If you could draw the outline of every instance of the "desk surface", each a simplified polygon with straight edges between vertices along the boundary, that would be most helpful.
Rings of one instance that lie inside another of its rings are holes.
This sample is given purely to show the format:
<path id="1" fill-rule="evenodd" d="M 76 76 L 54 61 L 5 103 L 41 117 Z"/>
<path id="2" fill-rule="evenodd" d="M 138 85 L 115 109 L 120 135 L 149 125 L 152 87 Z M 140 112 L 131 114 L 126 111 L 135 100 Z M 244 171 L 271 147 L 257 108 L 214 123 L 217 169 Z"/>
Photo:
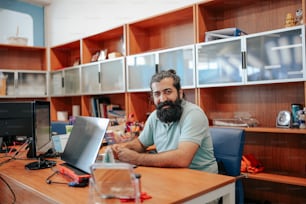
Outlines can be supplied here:
<path id="1" fill-rule="evenodd" d="M 134 171 L 141 174 L 142 191 L 147 193 L 152 196 L 152 198 L 143 202 L 144 203 L 180 203 L 194 198 L 228 184 L 232 183 L 236 180 L 232 177 L 231 177 L 187 169 L 165 168 L 137 167 Z M 31 161 L 25 160 L 14 160 L 0 166 L 0 176 L 11 186 L 17 197 L 17 203 L 37 203 L 37 201 L 42 201 L 45 203 L 88 203 L 89 193 L 89 187 L 81 188 L 75 188 L 62 184 L 48 184 L 45 182 L 46 178 L 52 174 L 52 169 L 34 170 L 26 170 L 23 166 Z M 12 197 L 8 188 L 0 179 L 0 191 L 5 193 L 1 193 L 0 199 L 3 200 L 2 196 Z"/>

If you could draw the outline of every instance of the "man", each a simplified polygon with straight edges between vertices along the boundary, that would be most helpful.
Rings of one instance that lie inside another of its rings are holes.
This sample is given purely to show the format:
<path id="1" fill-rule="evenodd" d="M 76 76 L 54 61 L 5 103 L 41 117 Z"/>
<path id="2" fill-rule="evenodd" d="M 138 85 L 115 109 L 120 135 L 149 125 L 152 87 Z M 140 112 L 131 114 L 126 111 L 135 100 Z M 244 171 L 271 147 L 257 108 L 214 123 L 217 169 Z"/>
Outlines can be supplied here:
<path id="1" fill-rule="evenodd" d="M 132 164 L 155 167 L 165 167 L 188 168 L 210 172 L 217 173 L 218 169 L 215 157 L 214 157 L 212 141 L 208 127 L 208 120 L 201 108 L 185 100 L 183 92 L 180 83 L 180 78 L 176 75 L 174 70 L 162 71 L 154 75 L 151 80 L 150 85 L 156 110 L 151 113 L 146 122 L 144 128 L 139 137 L 127 143 L 117 144 L 113 145 L 112 148 L 116 158 L 123 162 L 127 162 Z M 155 145 L 157 153 L 153 154 L 146 153 L 146 148 L 152 145 Z"/>

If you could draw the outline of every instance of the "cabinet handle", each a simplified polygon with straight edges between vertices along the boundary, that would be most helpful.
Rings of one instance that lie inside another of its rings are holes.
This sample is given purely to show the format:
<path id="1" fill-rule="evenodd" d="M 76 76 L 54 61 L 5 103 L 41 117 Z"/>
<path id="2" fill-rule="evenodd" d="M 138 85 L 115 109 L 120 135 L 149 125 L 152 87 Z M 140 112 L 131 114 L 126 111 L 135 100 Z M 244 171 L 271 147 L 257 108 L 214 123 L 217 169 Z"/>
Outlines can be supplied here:
<path id="1" fill-rule="evenodd" d="M 246 69 L 246 52 L 244 52 L 246 51 L 242 52 L 242 69 Z"/>
<path id="2" fill-rule="evenodd" d="M 64 88 L 64 77 L 62 77 L 62 88 Z"/>
<path id="3" fill-rule="evenodd" d="M 155 64 L 155 73 L 158 73 L 159 71 L 159 64 Z"/>
<path id="4" fill-rule="evenodd" d="M 98 72 L 98 81 L 99 85 L 101 82 L 101 78 L 100 74 L 102 73 Z"/>

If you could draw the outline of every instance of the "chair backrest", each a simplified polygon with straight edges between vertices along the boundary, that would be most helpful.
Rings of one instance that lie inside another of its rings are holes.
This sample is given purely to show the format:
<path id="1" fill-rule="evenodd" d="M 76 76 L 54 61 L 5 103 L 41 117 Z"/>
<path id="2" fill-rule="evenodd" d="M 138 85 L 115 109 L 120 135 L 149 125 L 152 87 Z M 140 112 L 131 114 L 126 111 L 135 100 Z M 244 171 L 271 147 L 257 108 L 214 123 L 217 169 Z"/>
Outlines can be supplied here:
<path id="1" fill-rule="evenodd" d="M 51 130 L 52 134 L 57 134 L 55 135 L 62 134 L 66 134 L 66 125 L 69 125 L 69 122 L 67 121 L 52 121 L 51 124 Z"/>
<path id="2" fill-rule="evenodd" d="M 230 128 L 216 127 L 212 127 L 211 126 L 210 131 L 212 138 L 215 156 L 218 162 L 222 162 L 226 171 L 228 175 L 233 176 L 239 176 L 240 174 L 240 170 L 241 162 L 243 151 L 245 136 L 245 131 L 242 129 Z"/>
<path id="3" fill-rule="evenodd" d="M 225 169 L 226 175 L 237 177 L 242 174 L 240 170 L 244 144 L 245 138 L 245 131 L 242 129 L 233 128 L 217 127 L 211 127 L 210 130 L 211 135 L 214 149 L 214 153 L 218 163 L 218 165 L 222 164 Z M 237 179 L 236 182 L 236 204 L 244 204 L 244 194 L 243 185 L 241 179 Z"/>

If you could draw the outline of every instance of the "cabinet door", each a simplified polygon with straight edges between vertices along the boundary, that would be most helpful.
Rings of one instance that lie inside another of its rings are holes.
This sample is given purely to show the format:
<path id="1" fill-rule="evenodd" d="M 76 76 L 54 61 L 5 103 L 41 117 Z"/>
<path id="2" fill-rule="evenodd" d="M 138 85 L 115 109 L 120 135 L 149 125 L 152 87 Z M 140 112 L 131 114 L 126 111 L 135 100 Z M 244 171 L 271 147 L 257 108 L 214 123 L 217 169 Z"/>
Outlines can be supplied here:
<path id="1" fill-rule="evenodd" d="M 82 65 L 81 68 L 81 79 L 82 77 L 81 86 L 82 92 L 83 94 L 92 93 L 99 93 L 101 89 L 100 80 L 100 63 L 88 63 L 90 64 Z"/>
<path id="2" fill-rule="evenodd" d="M 65 95 L 75 95 L 80 94 L 80 68 L 78 67 L 72 67 L 74 68 L 70 68 L 64 69 L 64 89 Z"/>
<path id="3" fill-rule="evenodd" d="M 154 53 L 147 53 L 147 54 L 128 56 L 127 59 L 127 88 L 129 92 L 138 91 L 150 91 L 150 83 L 149 85 L 152 75 L 156 74 L 156 54 Z"/>
<path id="4" fill-rule="evenodd" d="M 303 55 L 304 35 L 304 27 L 299 26 L 290 28 L 282 29 L 271 32 L 267 32 L 249 36 L 246 37 L 247 65 L 247 81 L 250 83 L 259 83 L 257 82 L 265 83 L 285 81 L 291 81 L 302 80 L 304 76 L 303 71 L 303 57 L 305 53 Z"/>
<path id="5" fill-rule="evenodd" d="M 102 92 L 105 93 L 109 93 L 124 92 L 125 90 L 125 74 L 124 70 L 125 70 L 124 58 L 123 57 L 115 59 L 105 61 L 101 63 L 101 84 Z"/>
<path id="6" fill-rule="evenodd" d="M 17 96 L 27 96 L 25 97 L 34 96 L 40 96 L 44 97 L 47 96 L 47 72 L 27 72 L 19 71 L 21 72 L 17 72 L 17 81 L 16 85 L 15 94 Z"/>
<path id="7" fill-rule="evenodd" d="M 242 60 L 241 45 L 241 37 L 236 37 L 231 39 L 219 40 L 198 44 L 196 45 L 197 49 L 197 59 L 196 63 L 197 73 L 197 86 L 200 87 L 218 86 L 235 85 L 242 84 L 243 82 Z"/>
<path id="8" fill-rule="evenodd" d="M 172 69 L 176 70 L 177 75 L 180 76 L 182 88 L 194 88 L 195 86 L 195 71 L 194 50 L 194 45 L 190 45 L 192 46 L 186 46 L 174 49 L 165 50 L 165 51 L 158 52 L 158 66 L 159 70 L 167 70 Z"/>
<path id="9" fill-rule="evenodd" d="M 3 71 L 2 69 L 0 76 L 1 76 L 0 81 L 0 95 L 1 97 L 10 96 L 15 96 L 15 72 L 13 71 Z"/>
<path id="10" fill-rule="evenodd" d="M 64 87 L 63 80 L 63 71 L 52 71 L 54 72 L 50 72 L 50 95 L 53 96 L 60 96 L 64 94 L 64 92 L 63 85 Z"/>

